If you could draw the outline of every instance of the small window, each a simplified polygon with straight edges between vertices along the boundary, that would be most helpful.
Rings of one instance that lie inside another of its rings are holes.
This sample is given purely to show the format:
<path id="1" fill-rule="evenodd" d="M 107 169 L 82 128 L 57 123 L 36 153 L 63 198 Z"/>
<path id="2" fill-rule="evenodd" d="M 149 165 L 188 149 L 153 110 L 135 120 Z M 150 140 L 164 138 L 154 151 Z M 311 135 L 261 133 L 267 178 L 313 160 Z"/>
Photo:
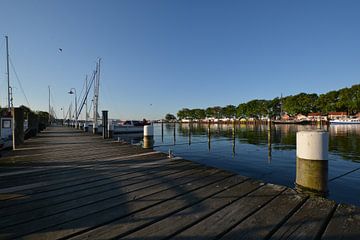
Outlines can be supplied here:
<path id="1" fill-rule="evenodd" d="M 2 128 L 11 128 L 11 120 L 3 119 L 2 122 Z"/>

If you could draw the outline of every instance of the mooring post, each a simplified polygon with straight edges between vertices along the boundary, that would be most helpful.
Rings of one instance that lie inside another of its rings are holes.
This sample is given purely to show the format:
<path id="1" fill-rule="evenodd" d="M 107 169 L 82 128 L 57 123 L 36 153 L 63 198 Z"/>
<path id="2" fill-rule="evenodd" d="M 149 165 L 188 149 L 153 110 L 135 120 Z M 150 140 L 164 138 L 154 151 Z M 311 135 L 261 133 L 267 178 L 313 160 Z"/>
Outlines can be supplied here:
<path id="1" fill-rule="evenodd" d="M 145 125 L 143 131 L 144 131 L 143 134 L 144 135 L 143 140 L 143 148 L 150 149 L 152 149 L 154 144 L 153 135 L 154 135 L 153 126 L 154 125 Z"/>
<path id="2" fill-rule="evenodd" d="M 109 120 L 108 127 L 108 138 L 113 138 L 114 126 L 112 122 L 110 121 Z"/>
<path id="3" fill-rule="evenodd" d="M 321 123 L 321 119 L 317 119 L 316 124 L 317 124 L 317 128 L 320 129 L 321 129 L 322 125 Z"/>
<path id="4" fill-rule="evenodd" d="M 296 153 L 297 157 L 296 162 L 296 185 L 302 188 L 317 192 L 324 195 L 327 193 L 328 189 L 327 185 L 328 179 L 328 147 L 329 137 L 328 132 L 324 131 L 301 131 L 297 132 L 296 139 Z"/>
<path id="5" fill-rule="evenodd" d="M 163 131 L 164 124 L 162 119 L 161 122 L 161 140 L 163 144 L 164 133 L 164 129 Z"/>
<path id="6" fill-rule="evenodd" d="M 271 120 L 269 117 L 267 121 L 268 127 L 268 154 L 268 163 L 271 163 L 272 153 L 272 125 Z"/>
<path id="7" fill-rule="evenodd" d="M 174 122 L 174 126 L 173 137 L 173 143 L 175 146 L 176 142 L 176 122 Z"/>
<path id="8" fill-rule="evenodd" d="M 88 132 L 89 130 L 88 123 L 89 122 L 85 121 L 84 126 L 84 132 Z"/>
<path id="9" fill-rule="evenodd" d="M 103 110 L 102 113 L 102 135 L 104 139 L 108 138 L 108 134 L 106 133 L 108 133 L 107 129 L 108 131 L 108 112 L 107 110 Z"/>
<path id="10" fill-rule="evenodd" d="M 13 133 L 14 134 L 13 139 L 14 143 L 13 144 L 13 149 L 15 150 L 16 147 L 24 143 L 24 113 L 23 109 L 19 108 L 13 108 L 12 110 L 13 122 L 14 120 L 13 125 L 12 127 L 14 128 Z"/>

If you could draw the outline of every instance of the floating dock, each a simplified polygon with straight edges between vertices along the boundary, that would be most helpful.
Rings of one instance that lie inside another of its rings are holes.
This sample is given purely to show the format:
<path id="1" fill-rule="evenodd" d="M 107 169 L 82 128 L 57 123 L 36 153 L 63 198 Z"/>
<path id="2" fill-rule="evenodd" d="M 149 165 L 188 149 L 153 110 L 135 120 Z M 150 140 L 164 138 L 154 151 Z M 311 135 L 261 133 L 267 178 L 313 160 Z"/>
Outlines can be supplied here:
<path id="1" fill-rule="evenodd" d="M 128 239 L 310 239 L 360 239 L 360 208 L 336 203 L 327 199 L 301 194 L 287 187 L 265 183 L 226 171 L 202 165 L 176 157 L 171 159 L 165 154 L 88 134 L 71 128 L 57 127 L 50 127 L 36 137 L 28 140 L 15 151 L 8 152 L 0 160 L 0 239 L 111 239 L 115 238 Z"/>

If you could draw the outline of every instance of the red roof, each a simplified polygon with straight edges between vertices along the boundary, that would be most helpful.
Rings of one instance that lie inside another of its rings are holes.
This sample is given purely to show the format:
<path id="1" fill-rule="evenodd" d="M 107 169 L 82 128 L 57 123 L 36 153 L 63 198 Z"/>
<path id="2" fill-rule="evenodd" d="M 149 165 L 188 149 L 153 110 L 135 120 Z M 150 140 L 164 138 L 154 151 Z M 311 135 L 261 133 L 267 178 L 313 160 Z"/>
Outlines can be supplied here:
<path id="1" fill-rule="evenodd" d="M 321 116 L 321 113 L 317 112 L 318 113 L 310 113 L 309 112 L 308 117 L 318 116 Z"/>
<path id="2" fill-rule="evenodd" d="M 347 115 L 347 112 L 329 112 L 328 115 L 339 115 L 340 116 Z"/>

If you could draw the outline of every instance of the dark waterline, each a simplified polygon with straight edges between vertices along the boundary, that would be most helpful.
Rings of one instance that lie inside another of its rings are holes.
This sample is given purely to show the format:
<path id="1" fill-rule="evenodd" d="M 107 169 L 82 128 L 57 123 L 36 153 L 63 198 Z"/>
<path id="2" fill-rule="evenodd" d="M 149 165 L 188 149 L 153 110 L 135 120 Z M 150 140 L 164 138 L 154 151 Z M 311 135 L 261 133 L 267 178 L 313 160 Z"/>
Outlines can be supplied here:
<path id="1" fill-rule="evenodd" d="M 296 132 L 304 130 L 317 129 L 317 126 L 287 125 L 274 125 L 269 132 L 268 125 L 234 125 L 226 125 L 214 124 L 210 126 L 210 140 L 208 124 L 163 124 L 163 131 L 160 124 L 154 124 L 154 149 L 159 151 L 166 152 L 170 149 L 177 156 L 204 164 L 235 172 L 239 174 L 271 183 L 294 187 L 296 161 Z M 329 148 L 329 198 L 341 202 L 354 204 L 360 206 L 360 125 L 331 125 L 328 129 L 330 137 Z M 141 144 L 143 134 L 133 134 L 129 135 L 118 135 L 121 139 L 133 144 Z"/>

